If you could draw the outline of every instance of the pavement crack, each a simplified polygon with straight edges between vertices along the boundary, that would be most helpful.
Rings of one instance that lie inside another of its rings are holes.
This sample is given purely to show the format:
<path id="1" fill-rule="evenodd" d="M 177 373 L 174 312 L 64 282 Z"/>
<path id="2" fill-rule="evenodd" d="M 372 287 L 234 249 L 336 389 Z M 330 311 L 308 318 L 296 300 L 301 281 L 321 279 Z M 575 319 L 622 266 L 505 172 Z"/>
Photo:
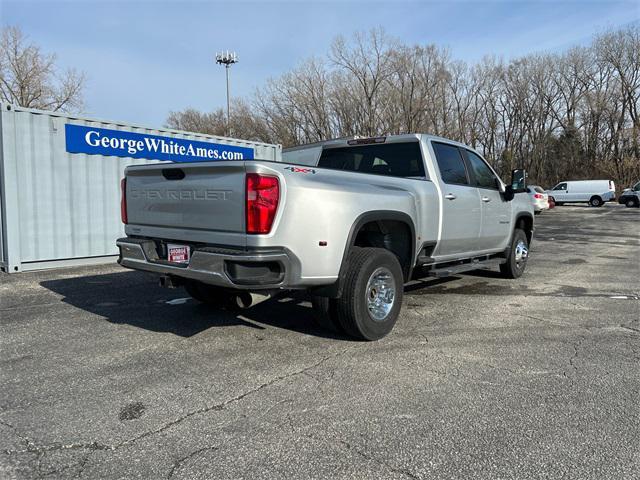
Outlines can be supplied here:
<path id="1" fill-rule="evenodd" d="M 95 450 L 113 450 L 112 446 L 107 445 L 96 442 L 86 443 L 72 443 L 68 444 L 56 443 L 41 445 L 37 444 L 24 435 L 20 433 L 16 427 L 9 423 L 3 420 L 0 420 L 0 424 L 5 426 L 13 431 L 15 434 L 25 446 L 25 448 L 20 450 L 4 449 L 3 453 L 10 455 L 26 453 L 35 453 L 38 457 L 38 461 L 48 452 L 68 450 L 84 449 Z"/>
<path id="2" fill-rule="evenodd" d="M 620 325 L 620 328 L 631 331 L 636 333 L 640 333 L 640 328 L 631 327 L 625 324 L 621 324 L 623 325 Z"/>
<path id="3" fill-rule="evenodd" d="M 168 479 L 172 478 L 177 470 L 179 469 L 187 462 L 198 455 L 206 451 L 211 451 L 219 449 L 217 446 L 207 446 L 209 447 L 204 447 L 194 451 L 180 458 L 174 463 L 167 476 L 167 480 Z"/>
<path id="4" fill-rule="evenodd" d="M 249 396 L 277 383 L 288 379 L 292 377 L 305 374 L 309 371 L 338 356 L 345 352 L 338 352 L 336 354 L 324 357 L 313 364 L 298 370 L 282 375 L 277 376 L 268 381 L 246 391 L 236 396 L 217 404 L 201 408 L 190 412 L 153 430 L 148 431 L 138 436 L 122 442 L 114 447 L 116 449 L 132 444 L 142 439 L 165 431 L 196 415 L 205 414 L 211 411 L 217 411 L 222 410 L 229 405 L 240 401 Z"/>
<path id="5" fill-rule="evenodd" d="M 576 373 L 578 371 L 576 363 L 575 365 L 575 360 L 578 356 L 578 348 L 577 344 L 573 344 L 574 352 L 573 356 L 569 358 L 569 362 L 570 364 L 573 368 Z"/>
<path id="6" fill-rule="evenodd" d="M 349 450 L 354 452 L 366 460 L 371 461 L 385 468 L 389 471 L 396 473 L 411 479 L 419 480 L 421 477 L 417 475 L 406 469 L 402 469 L 395 467 L 360 449 L 346 441 L 341 439 L 337 442 Z"/>
<path id="7" fill-rule="evenodd" d="M 29 440 L 26 436 L 22 435 L 15 426 L 3 420 L 0 420 L 0 425 L 3 425 L 13 431 L 14 435 L 19 438 L 21 442 L 25 444 L 28 449 L 31 445 L 35 447 L 35 444 Z M 3 451 L 8 454 L 10 454 L 8 450 Z"/>
<path id="8" fill-rule="evenodd" d="M 580 336 L 578 341 L 571 344 L 573 350 L 573 354 L 569 358 L 568 362 L 571 367 L 573 371 L 573 375 L 568 375 L 566 371 L 562 375 L 567 378 L 571 383 L 572 387 L 575 382 L 575 377 L 573 376 L 578 374 L 578 367 L 576 361 L 579 356 L 579 351 L 586 338 Z"/>
<path id="9" fill-rule="evenodd" d="M 79 469 L 74 476 L 74 478 L 81 476 L 90 454 L 98 450 L 113 450 L 114 447 L 96 442 L 86 443 L 70 443 L 68 444 L 56 443 L 44 445 L 39 445 L 30 440 L 27 436 L 21 434 L 15 426 L 1 419 L 0 424 L 12 430 L 25 446 L 25 448 L 20 450 L 14 450 L 6 449 L 2 451 L 7 455 L 28 454 L 32 454 L 36 456 L 35 463 L 35 467 L 37 478 L 42 478 L 54 475 L 59 476 L 70 469 L 74 465 L 67 465 L 60 468 L 47 471 L 43 471 L 42 462 L 48 452 L 52 452 L 70 450 L 89 450 L 88 453 L 78 465 Z"/>
<path id="10" fill-rule="evenodd" d="M 89 453 L 85 455 L 78 465 L 78 470 L 74 476 L 74 478 L 80 478 L 83 476 L 86 466 L 93 451 L 90 451 Z"/>
<path id="11" fill-rule="evenodd" d="M 8 455 L 26 453 L 35 453 L 39 455 L 48 452 L 70 450 L 77 450 L 82 449 L 95 451 L 96 450 L 113 450 L 117 447 L 96 442 L 86 443 L 81 443 L 61 444 L 57 443 L 53 444 L 39 446 L 30 441 L 25 450 L 11 450 L 5 449 L 4 453 Z"/>

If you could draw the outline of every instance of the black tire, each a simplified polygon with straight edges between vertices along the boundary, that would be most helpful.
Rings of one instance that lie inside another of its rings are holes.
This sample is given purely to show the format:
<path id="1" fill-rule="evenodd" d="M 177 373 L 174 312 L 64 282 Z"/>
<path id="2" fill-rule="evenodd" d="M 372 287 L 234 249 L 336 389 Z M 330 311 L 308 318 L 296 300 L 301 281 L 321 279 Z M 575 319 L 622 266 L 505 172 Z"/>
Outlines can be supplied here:
<path id="1" fill-rule="evenodd" d="M 521 277 L 525 270 L 528 257 L 529 242 L 524 231 L 520 229 L 516 229 L 514 232 L 511 243 L 509 254 L 506 263 L 500 265 L 500 270 L 503 277 L 511 279 L 515 279 Z M 524 259 L 520 256 L 517 250 L 523 246 L 526 247 Z"/>
<path id="2" fill-rule="evenodd" d="M 230 307 L 233 296 L 231 291 L 221 287 L 217 287 L 200 282 L 191 280 L 189 280 L 184 282 L 184 287 L 187 293 L 194 299 L 202 303 L 226 308 Z"/>
<path id="3" fill-rule="evenodd" d="M 323 329 L 331 331 L 335 333 L 343 334 L 345 333 L 337 317 L 336 304 L 336 299 L 328 298 L 326 297 L 312 296 L 311 300 L 314 312 L 314 316 L 313 317 L 316 324 Z"/>
<path id="4" fill-rule="evenodd" d="M 625 201 L 625 206 L 628 208 L 632 208 L 640 206 L 640 202 L 638 200 L 633 198 L 629 198 L 629 199 Z"/>
<path id="5" fill-rule="evenodd" d="M 601 207 L 603 204 L 604 203 L 601 197 L 595 195 L 590 199 L 589 204 L 593 207 Z"/>
<path id="6" fill-rule="evenodd" d="M 349 253 L 345 268 L 343 289 L 341 297 L 335 301 L 338 321 L 347 334 L 357 339 L 370 341 L 382 338 L 391 331 L 397 320 L 402 306 L 404 277 L 398 258 L 388 250 L 377 248 L 362 248 L 354 247 Z M 384 295 L 378 295 L 386 289 L 390 292 L 393 286 L 393 294 L 380 302 L 381 308 L 373 307 L 370 311 L 368 296 L 375 296 L 380 300 Z M 375 277 L 386 286 L 382 288 L 370 283 Z M 376 311 L 379 316 L 375 317 Z"/>

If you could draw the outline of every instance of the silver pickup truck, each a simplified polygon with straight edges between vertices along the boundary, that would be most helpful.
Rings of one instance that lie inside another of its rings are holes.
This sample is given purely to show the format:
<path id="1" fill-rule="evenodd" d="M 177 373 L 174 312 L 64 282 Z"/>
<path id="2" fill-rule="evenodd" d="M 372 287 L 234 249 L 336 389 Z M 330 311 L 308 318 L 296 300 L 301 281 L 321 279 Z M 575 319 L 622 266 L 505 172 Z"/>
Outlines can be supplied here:
<path id="1" fill-rule="evenodd" d="M 505 185 L 477 152 L 461 143 L 420 133 L 382 137 L 334 140 L 285 151 L 283 162 L 253 160 L 136 166 L 127 167 L 123 182 L 122 215 L 127 237 L 118 240 L 121 266 L 161 274 L 161 283 L 170 287 L 183 285 L 191 296 L 203 302 L 244 306 L 282 290 L 308 289 L 322 325 L 364 340 L 377 340 L 391 331 L 399 315 L 403 297 L 403 285 L 416 277 L 445 276 L 472 269 L 498 267 L 506 278 L 520 278 L 525 268 L 534 227 L 534 212 L 526 192 L 525 172 L 514 169 L 511 185 Z"/>

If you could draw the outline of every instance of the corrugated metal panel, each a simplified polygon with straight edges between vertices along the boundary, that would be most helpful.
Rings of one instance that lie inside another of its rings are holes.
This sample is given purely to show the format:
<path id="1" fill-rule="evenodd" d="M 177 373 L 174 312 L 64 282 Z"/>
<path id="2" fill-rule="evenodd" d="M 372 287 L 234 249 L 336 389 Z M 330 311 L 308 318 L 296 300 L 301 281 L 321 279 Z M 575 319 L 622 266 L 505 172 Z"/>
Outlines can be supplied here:
<path id="1" fill-rule="evenodd" d="M 143 127 L 73 117 L 11 107 L 5 104 L 2 107 L 2 156 L 0 160 L 4 177 L 1 202 L 5 203 L 3 212 L 17 206 L 17 226 L 12 216 L 3 214 L 3 237 L 0 241 L 0 249 L 4 252 L 0 258 L 7 268 L 9 263 L 17 264 L 9 270 L 16 271 L 26 267 L 23 263 L 117 255 L 114 239 L 124 235 L 119 213 L 120 183 L 125 166 L 157 162 L 153 161 L 119 157 L 68 153 L 65 147 L 65 123 L 227 144 L 254 148 L 255 158 L 280 161 L 281 157 L 281 146 L 166 130 L 156 130 Z M 19 228 L 19 236 L 9 230 Z"/>

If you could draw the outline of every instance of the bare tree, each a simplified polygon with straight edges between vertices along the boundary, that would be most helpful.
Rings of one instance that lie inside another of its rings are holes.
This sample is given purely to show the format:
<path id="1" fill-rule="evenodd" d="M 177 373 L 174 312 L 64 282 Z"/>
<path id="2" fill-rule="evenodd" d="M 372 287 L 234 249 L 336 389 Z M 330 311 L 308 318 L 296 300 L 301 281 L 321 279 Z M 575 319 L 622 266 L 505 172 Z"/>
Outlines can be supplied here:
<path id="1" fill-rule="evenodd" d="M 358 96 L 363 107 L 359 121 L 362 133 L 366 135 L 375 135 L 379 130 L 379 125 L 386 120 L 381 114 L 385 109 L 385 103 L 390 99 L 383 93 L 385 84 L 392 75 L 392 52 L 396 42 L 387 37 L 383 30 L 378 29 L 365 33 L 355 33 L 352 46 L 341 35 L 334 40 L 329 57 L 334 65 L 342 69 L 344 73 L 353 80 L 351 84 L 356 88 L 351 92 Z"/>
<path id="2" fill-rule="evenodd" d="M 226 114 L 222 108 L 210 113 L 201 112 L 191 107 L 179 112 L 170 112 L 165 125 L 169 128 L 212 135 L 224 135 L 227 128 L 226 121 L 227 123 Z"/>
<path id="3" fill-rule="evenodd" d="M 227 131 L 227 120 L 225 111 L 221 108 L 209 113 L 201 112 L 191 107 L 179 112 L 170 112 L 164 126 L 168 128 L 217 136 L 225 136 Z M 232 104 L 229 127 L 235 136 L 254 141 L 277 141 L 271 135 L 266 123 L 262 117 L 254 112 L 254 109 L 243 100 L 239 99 Z"/>
<path id="4" fill-rule="evenodd" d="M 624 185 L 640 177 L 640 126 L 638 122 L 640 95 L 640 27 L 632 26 L 596 36 L 590 46 L 574 48 L 560 54 L 530 54 L 505 63 L 489 57 L 474 65 L 452 59 L 448 51 L 435 45 L 403 45 L 380 30 L 356 34 L 350 39 L 338 36 L 326 57 L 309 59 L 282 76 L 272 79 L 233 115 L 238 126 L 233 129 L 238 136 L 276 142 L 288 146 L 344 136 L 426 132 L 466 142 L 479 150 L 505 177 L 513 167 L 526 167 L 539 184 L 550 185 L 560 180 L 607 176 Z M 182 129 L 217 132 L 224 125 L 222 113 L 206 114 L 187 110 L 169 117 Z"/>
<path id="5" fill-rule="evenodd" d="M 83 105 L 83 89 L 85 81 L 85 75 L 72 69 L 60 73 L 56 65 L 56 56 L 52 54 L 44 54 L 38 46 L 28 42 L 26 38 L 18 27 L 4 27 L 0 36 L 0 99 L 23 107 L 66 112 L 79 111 Z"/>

